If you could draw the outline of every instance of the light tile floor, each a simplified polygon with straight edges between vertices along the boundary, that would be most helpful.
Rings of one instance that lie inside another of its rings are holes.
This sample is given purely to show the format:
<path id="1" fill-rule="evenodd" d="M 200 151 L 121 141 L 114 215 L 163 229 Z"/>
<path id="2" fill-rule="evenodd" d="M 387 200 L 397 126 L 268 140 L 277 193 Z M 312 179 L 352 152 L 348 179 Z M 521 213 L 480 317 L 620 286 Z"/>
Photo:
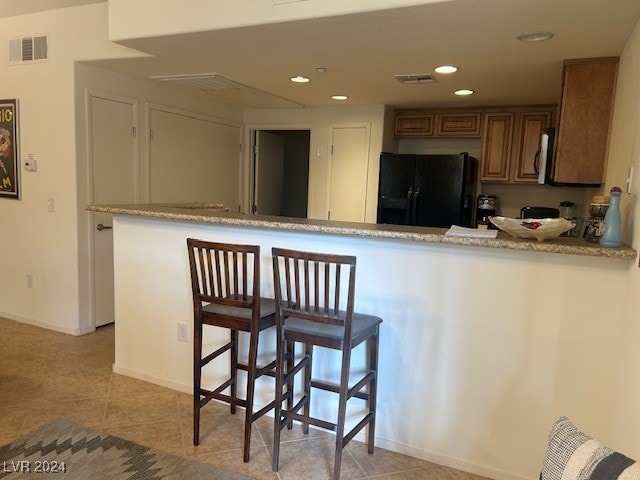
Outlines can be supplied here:
<path id="1" fill-rule="evenodd" d="M 56 419 L 61 418 L 179 456 L 187 457 L 257 479 L 306 480 L 331 479 L 333 460 L 333 434 L 317 430 L 304 437 L 299 427 L 290 431 L 284 430 L 279 473 L 271 472 L 272 423 L 268 417 L 261 418 L 253 430 L 251 459 L 249 463 L 242 462 L 243 414 L 230 415 L 227 405 L 210 403 L 202 412 L 200 447 L 192 446 L 192 403 L 189 395 L 111 372 L 114 356 L 114 325 L 99 328 L 96 332 L 79 337 L 71 336 L 0 318 L 0 445 Z M 378 478 L 384 480 L 480 480 L 484 478 L 376 447 L 375 453 L 369 456 L 363 443 L 352 441 L 343 456 L 341 479 Z"/>

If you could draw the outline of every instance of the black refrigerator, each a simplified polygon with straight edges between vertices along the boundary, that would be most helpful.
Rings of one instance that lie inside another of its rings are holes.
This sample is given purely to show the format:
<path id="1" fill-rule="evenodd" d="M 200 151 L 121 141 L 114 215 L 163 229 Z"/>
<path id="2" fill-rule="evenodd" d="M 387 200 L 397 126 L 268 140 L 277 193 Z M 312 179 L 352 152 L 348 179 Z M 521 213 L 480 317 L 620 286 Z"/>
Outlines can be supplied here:
<path id="1" fill-rule="evenodd" d="M 473 202 L 474 203 L 477 175 L 477 160 L 466 153 L 439 155 L 393 154 L 381 153 L 377 218 L 377 223 L 411 225 L 448 228 L 452 225 L 475 227 Z"/>

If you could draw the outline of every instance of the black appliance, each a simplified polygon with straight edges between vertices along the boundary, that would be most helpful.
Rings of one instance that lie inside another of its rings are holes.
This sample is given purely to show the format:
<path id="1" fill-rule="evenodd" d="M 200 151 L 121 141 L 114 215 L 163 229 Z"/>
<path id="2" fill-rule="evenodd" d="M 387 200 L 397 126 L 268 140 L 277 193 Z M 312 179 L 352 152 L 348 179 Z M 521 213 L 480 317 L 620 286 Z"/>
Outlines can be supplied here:
<path id="1" fill-rule="evenodd" d="M 478 197 L 476 215 L 476 223 L 479 225 L 486 225 L 490 229 L 498 229 L 494 224 L 490 222 L 489 217 L 493 217 L 496 216 L 497 208 L 497 197 L 493 195 L 480 194 Z"/>
<path id="2" fill-rule="evenodd" d="M 521 208 L 521 218 L 531 218 L 535 219 L 554 218 L 559 218 L 559 209 L 551 207 L 530 206 L 526 206 Z"/>
<path id="3" fill-rule="evenodd" d="M 474 227 L 474 204 L 477 173 L 477 160 L 466 153 L 450 155 L 426 155 L 381 153 L 377 218 L 378 223 L 424 226 L 448 228 L 452 225 Z"/>

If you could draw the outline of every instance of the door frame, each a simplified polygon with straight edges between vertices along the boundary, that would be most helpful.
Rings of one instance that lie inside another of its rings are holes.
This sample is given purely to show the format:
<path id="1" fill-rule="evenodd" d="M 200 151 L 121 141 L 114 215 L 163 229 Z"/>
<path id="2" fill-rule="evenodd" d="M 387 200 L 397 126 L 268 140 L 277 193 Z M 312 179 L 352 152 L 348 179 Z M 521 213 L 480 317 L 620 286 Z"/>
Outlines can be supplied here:
<path id="1" fill-rule="evenodd" d="M 139 203 L 140 191 L 139 187 L 140 171 L 140 149 L 139 145 L 140 134 L 139 101 L 135 98 L 92 89 L 85 89 L 85 166 L 86 204 L 93 204 L 94 191 L 93 186 L 93 151 L 92 130 L 93 126 L 91 102 L 93 98 L 99 98 L 131 105 L 133 109 L 133 126 L 136 130 L 134 145 L 134 197 L 135 203 Z M 95 256 L 94 241 L 95 231 L 93 227 L 93 212 L 81 217 L 85 220 L 83 225 L 79 225 L 79 228 L 84 230 L 87 238 L 87 248 L 88 254 L 86 264 L 82 266 L 88 281 L 88 296 L 87 313 L 89 320 L 87 330 L 80 333 L 87 333 L 96 329 L 95 322 L 96 317 L 95 310 Z"/>
<path id="2" fill-rule="evenodd" d="M 251 209 L 254 193 L 252 187 L 252 182 L 254 174 L 254 168 L 253 155 L 255 144 L 255 132 L 265 130 L 277 131 L 298 130 L 309 131 L 310 135 L 309 156 L 309 172 L 308 207 L 308 211 L 311 210 L 314 184 L 311 180 L 312 170 L 312 161 L 315 142 L 315 124 L 245 124 L 245 133 L 243 145 L 247 145 L 247 148 L 243 148 L 242 189 L 241 207 L 242 213 L 251 213 Z"/>

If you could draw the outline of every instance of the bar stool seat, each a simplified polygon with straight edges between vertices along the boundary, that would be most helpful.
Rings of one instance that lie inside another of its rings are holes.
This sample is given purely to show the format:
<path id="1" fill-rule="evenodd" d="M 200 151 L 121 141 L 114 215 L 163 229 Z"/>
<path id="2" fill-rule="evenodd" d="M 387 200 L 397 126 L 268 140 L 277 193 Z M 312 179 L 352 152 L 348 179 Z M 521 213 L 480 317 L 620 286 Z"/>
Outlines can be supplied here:
<path id="1" fill-rule="evenodd" d="M 274 375 L 276 359 L 261 367 L 257 365 L 258 340 L 260 332 L 275 326 L 275 299 L 260 297 L 260 246 L 211 242 L 188 238 L 187 242 L 192 284 L 194 320 L 193 385 L 193 445 L 199 445 L 200 411 L 211 399 L 230 403 L 231 414 L 235 414 L 237 406 L 245 408 L 244 443 L 243 460 L 248 463 L 250 455 L 251 425 L 259 418 L 275 407 L 275 401 L 254 412 L 255 380 L 264 375 Z M 210 389 L 202 387 L 202 368 L 228 351 L 230 354 L 230 377 L 220 385 Z M 203 357 L 203 325 L 230 329 L 230 341 Z M 249 332 L 249 349 L 246 364 L 238 361 L 239 332 Z M 237 393 L 239 369 L 247 372 L 246 397 L 241 399 Z"/>
<path id="2" fill-rule="evenodd" d="M 276 365 L 276 399 L 274 415 L 273 471 L 279 470 L 280 431 L 286 426 L 290 428 L 293 421 L 302 422 L 303 433 L 308 434 L 310 424 L 336 432 L 333 479 L 339 480 L 343 449 L 358 432 L 368 425 L 367 447 L 370 454 L 374 453 L 379 341 L 379 330 L 382 319 L 376 316 L 354 312 L 356 260 L 354 256 L 325 254 L 273 248 L 272 252 L 276 309 L 277 354 Z M 315 346 L 341 351 L 340 385 L 336 385 L 312 376 L 313 354 Z M 338 394 L 338 414 L 335 422 L 313 416 L 310 411 L 312 387 Z M 368 412 L 351 430 L 345 433 L 347 402 L 352 396 L 366 401 Z M 366 341 L 366 367 L 362 377 L 349 386 L 352 348 Z M 302 397 L 295 403 L 294 377 L 301 372 L 303 379 Z M 304 344 L 304 355 L 300 359 L 296 354 L 296 343 Z"/>
<path id="3" fill-rule="evenodd" d="M 251 323 L 252 317 L 252 310 L 245 308 L 211 303 L 203 307 L 203 314 L 211 314 L 222 317 L 227 317 L 239 320 L 245 324 Z M 271 326 L 275 325 L 275 300 L 270 298 L 263 298 L 260 299 L 259 314 L 260 318 L 270 317 Z M 251 331 L 248 326 L 244 331 Z M 248 298 L 249 302 L 252 299 Z"/>
<path id="4" fill-rule="evenodd" d="M 337 349 L 342 349 L 344 345 L 345 328 L 338 325 L 323 324 L 302 318 L 291 316 L 286 319 L 286 323 L 282 326 L 286 337 L 303 343 L 311 342 L 320 345 L 318 337 L 322 338 L 327 347 Z M 351 342 L 357 344 L 368 337 L 375 334 L 379 325 L 382 321 L 379 317 L 354 312 L 352 318 Z M 344 320 L 346 317 L 346 312 L 340 311 L 338 315 L 334 315 L 333 312 L 329 315 Z"/>

